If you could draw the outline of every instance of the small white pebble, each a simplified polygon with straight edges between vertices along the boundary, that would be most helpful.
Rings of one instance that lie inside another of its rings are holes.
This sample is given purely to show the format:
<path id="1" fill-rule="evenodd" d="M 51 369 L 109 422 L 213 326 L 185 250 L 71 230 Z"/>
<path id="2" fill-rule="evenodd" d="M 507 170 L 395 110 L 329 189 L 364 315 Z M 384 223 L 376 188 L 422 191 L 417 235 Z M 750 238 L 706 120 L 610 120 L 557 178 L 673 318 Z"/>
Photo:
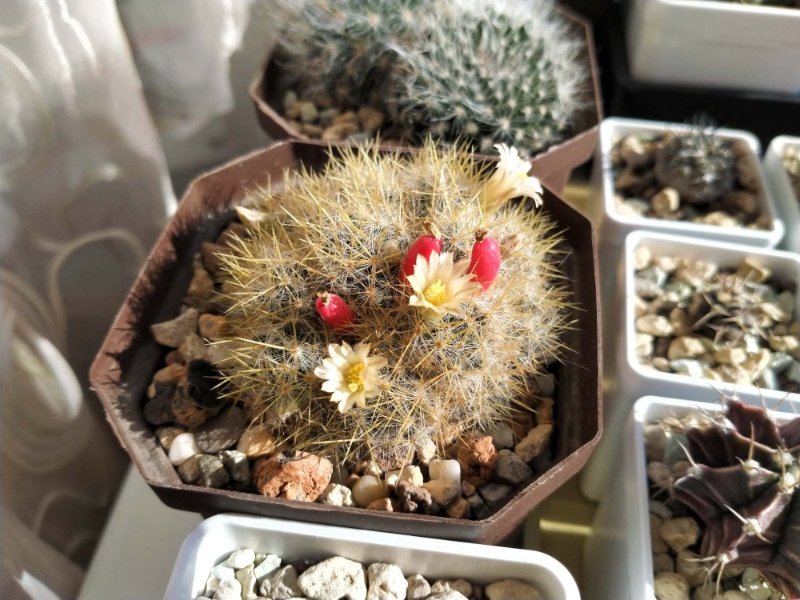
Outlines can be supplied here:
<path id="1" fill-rule="evenodd" d="M 363 508 L 367 506 L 372 502 L 376 500 L 388 497 L 388 493 L 385 485 L 380 479 L 372 475 L 366 475 L 359 478 L 354 485 L 352 491 L 353 499 L 358 506 Z"/>
<path id="2" fill-rule="evenodd" d="M 281 566 L 281 558 L 273 554 L 268 554 L 259 562 L 257 564 L 254 570 L 254 573 L 257 579 L 258 584 L 260 585 L 264 579 L 272 576 Z"/>
<path id="3" fill-rule="evenodd" d="M 255 554 L 253 550 L 249 549 L 241 549 L 233 552 L 226 561 L 226 565 L 236 570 L 244 568 L 255 563 Z"/>
<path id="4" fill-rule="evenodd" d="M 193 434 L 188 432 L 177 435 L 172 442 L 169 452 L 169 461 L 175 466 L 180 466 L 190 458 L 201 453 Z"/>
<path id="5" fill-rule="evenodd" d="M 444 479 L 460 482 L 461 476 L 460 463 L 456 460 L 451 459 L 449 460 L 432 460 L 429 468 L 430 480 Z"/>

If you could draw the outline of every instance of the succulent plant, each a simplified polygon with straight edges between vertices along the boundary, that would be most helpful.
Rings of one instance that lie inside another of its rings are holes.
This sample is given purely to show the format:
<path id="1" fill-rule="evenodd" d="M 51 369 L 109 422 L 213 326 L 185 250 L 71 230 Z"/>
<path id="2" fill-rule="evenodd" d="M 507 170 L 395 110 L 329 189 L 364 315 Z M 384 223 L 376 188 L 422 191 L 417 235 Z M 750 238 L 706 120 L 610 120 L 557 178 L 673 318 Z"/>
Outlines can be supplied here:
<path id="1" fill-rule="evenodd" d="M 576 112 L 583 107 L 589 74 L 576 59 L 584 48 L 569 31 L 565 20 L 555 11 L 553 0 L 478 0 L 468 3 L 446 0 L 306 0 L 284 19 L 286 23 L 279 49 L 285 71 L 296 78 L 295 87 L 302 88 L 304 97 L 326 95 L 342 109 L 368 105 L 386 110 L 397 133 L 419 143 L 428 135 L 448 144 L 461 140 L 488 154 L 495 143 L 514 144 L 525 154 L 540 151 L 563 139 L 574 124 Z"/>
<path id="2" fill-rule="evenodd" d="M 218 255 L 224 275 L 220 300 L 226 307 L 230 338 L 219 343 L 230 355 L 219 364 L 227 395 L 247 408 L 253 421 L 267 423 L 289 448 L 324 454 L 336 460 L 375 460 L 384 465 L 402 464 L 412 459 L 416 443 L 432 439 L 442 449 L 457 439 L 518 417 L 532 398 L 531 380 L 562 354 L 562 335 L 569 321 L 568 294 L 558 273 L 559 241 L 546 217 L 522 201 L 490 208 L 486 190 L 506 190 L 497 169 L 487 185 L 488 170 L 462 149 L 439 150 L 430 142 L 414 155 L 380 154 L 375 147 L 347 149 L 321 173 L 300 172 L 283 183 L 280 190 L 254 192 L 248 201 L 248 231 L 237 238 L 231 250 Z M 461 270 L 459 290 L 477 295 L 452 310 L 442 299 Z M 482 283 L 471 281 L 467 266 L 475 245 L 481 257 Z M 421 288 L 418 284 L 426 269 L 441 266 L 440 274 Z M 414 271 L 406 277 L 402 270 L 407 254 L 415 253 Z M 354 395 L 324 384 L 321 377 L 347 387 Z M 358 353 L 364 359 L 346 366 L 344 361 Z M 499 273 L 495 270 L 499 252 L 503 254 Z"/>
<path id="3" fill-rule="evenodd" d="M 687 421 L 668 420 L 673 456 L 690 459 L 691 466 L 672 484 L 672 498 L 687 506 L 704 524 L 699 553 L 709 570 L 709 576 L 721 577 L 726 566 L 746 566 L 758 569 L 772 587 L 791 598 L 800 597 L 800 460 L 800 416 L 782 425 L 777 425 L 766 410 L 729 399 L 726 403 L 724 415 L 716 418 L 703 414 Z"/>
<path id="4" fill-rule="evenodd" d="M 431 0 L 303 0 L 299 2 L 284 0 L 282 7 L 284 28 L 278 42 L 278 53 L 287 76 L 296 78 L 308 97 L 328 96 L 340 106 L 352 107 L 361 105 L 382 104 L 389 76 L 395 69 L 400 68 L 397 49 L 407 44 L 407 40 L 414 32 L 418 12 L 427 10 L 432 4 Z"/>
<path id="5" fill-rule="evenodd" d="M 668 186 L 677 190 L 683 200 L 692 204 L 705 204 L 720 198 L 735 188 L 737 175 L 736 170 L 737 150 L 733 141 L 719 136 L 711 129 L 702 125 L 697 125 L 684 132 L 677 132 L 663 141 L 656 153 L 656 159 L 654 172 L 656 179 L 661 186 Z"/>
<path id="6" fill-rule="evenodd" d="M 405 124 L 419 137 L 430 135 L 445 142 L 463 139 L 482 152 L 488 152 L 495 143 L 513 144 L 529 152 L 538 152 L 563 139 L 571 126 L 576 112 L 581 106 L 588 74 L 575 62 L 581 48 L 577 40 L 569 34 L 566 25 L 549 0 L 517 1 L 478 0 L 468 3 L 440 2 L 436 11 L 435 26 L 429 27 L 427 35 L 416 40 L 405 56 L 408 68 L 398 72 L 388 100 L 395 120 Z"/>

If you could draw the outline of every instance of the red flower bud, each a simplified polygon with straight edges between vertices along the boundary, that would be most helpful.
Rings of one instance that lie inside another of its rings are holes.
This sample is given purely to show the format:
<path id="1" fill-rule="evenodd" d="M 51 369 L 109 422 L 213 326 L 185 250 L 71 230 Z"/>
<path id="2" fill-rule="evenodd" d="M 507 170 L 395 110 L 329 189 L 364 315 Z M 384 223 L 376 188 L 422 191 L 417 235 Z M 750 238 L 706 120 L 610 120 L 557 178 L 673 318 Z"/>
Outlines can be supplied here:
<path id="1" fill-rule="evenodd" d="M 488 289 L 497 277 L 502 262 L 500 246 L 494 238 L 487 236 L 487 231 L 480 229 L 476 231 L 476 240 L 472 249 L 471 258 L 468 272 L 474 274 L 477 281 L 480 283 L 484 290 Z"/>
<path id="2" fill-rule="evenodd" d="M 353 323 L 354 319 L 354 314 L 348 305 L 341 297 L 336 294 L 325 292 L 319 292 L 315 304 L 316 309 L 328 327 L 334 330 L 341 329 Z"/>
<path id="3" fill-rule="evenodd" d="M 433 252 L 442 253 L 442 241 L 440 238 L 440 233 L 432 223 L 426 222 L 424 225 L 427 233 L 417 238 L 410 246 L 406 254 L 401 267 L 401 279 L 404 281 L 410 275 L 414 274 L 414 268 L 418 256 L 423 256 L 427 261 Z"/>

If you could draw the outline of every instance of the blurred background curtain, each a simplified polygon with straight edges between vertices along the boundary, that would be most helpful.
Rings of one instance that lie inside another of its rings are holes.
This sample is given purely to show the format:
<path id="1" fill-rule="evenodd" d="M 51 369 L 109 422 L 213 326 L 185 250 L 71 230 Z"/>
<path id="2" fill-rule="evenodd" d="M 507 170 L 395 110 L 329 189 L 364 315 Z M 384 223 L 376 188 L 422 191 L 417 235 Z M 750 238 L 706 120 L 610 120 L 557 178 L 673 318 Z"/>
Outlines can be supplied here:
<path id="1" fill-rule="evenodd" d="M 248 83 L 261 67 L 274 37 L 270 1 L 258 0 L 195 0 L 1 0 L 0 11 L 0 598 L 75 599 L 128 462 L 87 385 L 87 369 L 151 244 L 175 207 L 173 188 L 180 190 L 200 172 L 269 141 L 258 128 L 247 93 Z"/>
<path id="2" fill-rule="evenodd" d="M 3 0 L 0 4 L 0 530 L 0 598 L 74 598 L 128 462 L 86 388 L 85 373 L 148 248 L 176 205 L 162 150 L 142 95 L 141 86 L 113 3 L 109 0 Z"/>

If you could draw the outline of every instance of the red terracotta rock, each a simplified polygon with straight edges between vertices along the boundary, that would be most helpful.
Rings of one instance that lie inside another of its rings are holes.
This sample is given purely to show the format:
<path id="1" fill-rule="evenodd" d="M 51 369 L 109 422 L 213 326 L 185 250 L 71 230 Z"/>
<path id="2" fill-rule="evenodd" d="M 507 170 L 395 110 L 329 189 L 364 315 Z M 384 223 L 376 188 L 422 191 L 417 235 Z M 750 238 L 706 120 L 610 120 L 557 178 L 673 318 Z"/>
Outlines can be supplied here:
<path id="1" fill-rule="evenodd" d="M 491 475 L 493 466 L 497 459 L 497 453 L 492 441 L 491 436 L 485 436 L 468 440 L 459 447 L 457 454 L 457 458 L 462 468 L 462 477 L 469 481 L 471 476 L 476 476 L 482 480 L 488 479 Z"/>
<path id="2" fill-rule="evenodd" d="M 253 482 L 259 493 L 266 496 L 284 498 L 292 500 L 315 501 L 330 482 L 333 470 L 333 464 L 326 459 L 310 453 L 298 452 L 294 457 L 288 457 L 281 453 L 269 458 L 262 458 L 256 461 L 253 470 Z"/>

